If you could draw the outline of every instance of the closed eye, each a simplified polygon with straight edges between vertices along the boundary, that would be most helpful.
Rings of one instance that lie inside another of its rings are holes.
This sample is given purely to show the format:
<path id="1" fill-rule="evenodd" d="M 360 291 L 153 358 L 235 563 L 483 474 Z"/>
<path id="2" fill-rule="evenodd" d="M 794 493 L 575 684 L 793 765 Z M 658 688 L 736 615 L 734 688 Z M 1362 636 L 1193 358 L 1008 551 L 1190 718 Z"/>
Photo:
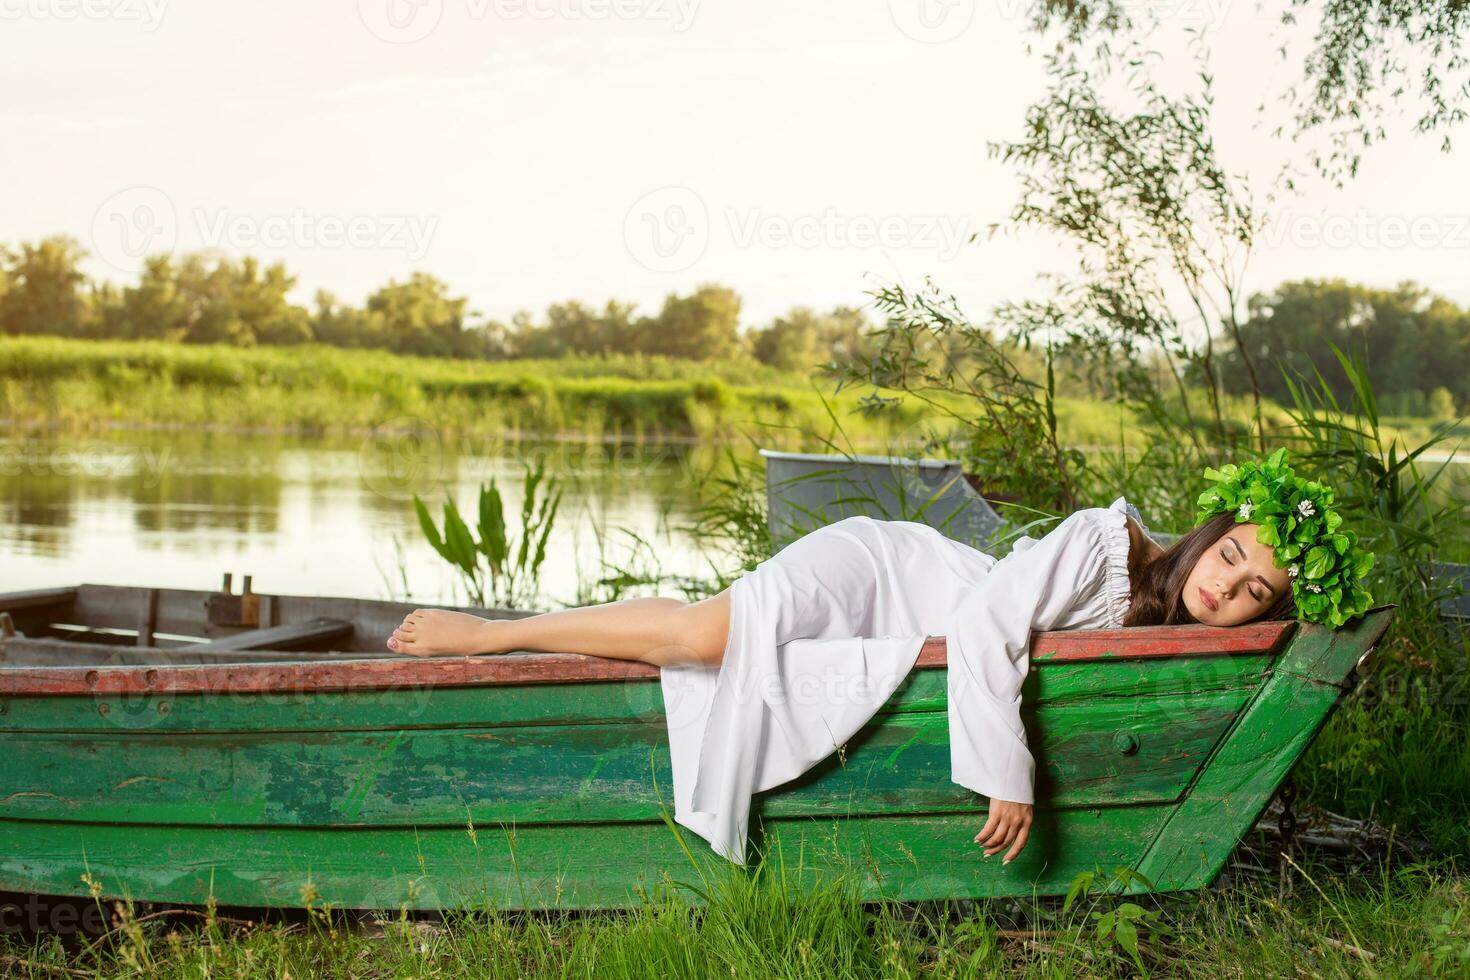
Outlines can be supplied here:
<path id="1" fill-rule="evenodd" d="M 1235 563 L 1229 556 L 1225 548 L 1221 548 L 1220 554 L 1232 567 Z M 1263 599 L 1252 587 L 1248 586 L 1248 591 L 1253 599 L 1259 602 Z"/>

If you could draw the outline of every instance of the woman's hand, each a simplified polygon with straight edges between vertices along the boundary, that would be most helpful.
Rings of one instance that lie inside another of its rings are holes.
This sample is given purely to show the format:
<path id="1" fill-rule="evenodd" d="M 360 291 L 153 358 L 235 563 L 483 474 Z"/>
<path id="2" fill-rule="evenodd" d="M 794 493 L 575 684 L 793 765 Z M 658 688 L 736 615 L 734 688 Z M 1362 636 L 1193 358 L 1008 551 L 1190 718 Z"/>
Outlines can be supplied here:
<path id="1" fill-rule="evenodd" d="M 985 858 L 1010 848 L 1002 863 L 1007 865 L 1018 855 L 1025 845 L 1033 819 L 1033 805 L 995 799 L 991 798 L 987 822 L 973 840 L 985 846 Z"/>

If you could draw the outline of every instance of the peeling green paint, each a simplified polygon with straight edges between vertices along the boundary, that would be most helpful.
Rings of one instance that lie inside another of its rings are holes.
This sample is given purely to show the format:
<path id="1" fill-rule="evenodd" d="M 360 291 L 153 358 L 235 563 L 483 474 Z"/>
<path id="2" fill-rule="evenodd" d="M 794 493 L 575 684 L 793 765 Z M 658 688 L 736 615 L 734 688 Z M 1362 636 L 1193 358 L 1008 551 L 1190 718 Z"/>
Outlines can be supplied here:
<path id="1" fill-rule="evenodd" d="M 591 771 L 582 781 L 579 791 L 579 795 L 585 795 L 590 792 L 593 783 L 607 762 L 607 756 L 602 756 L 596 760 Z"/>
<path id="2" fill-rule="evenodd" d="M 891 769 L 894 768 L 896 762 L 902 753 L 911 746 L 920 740 L 921 736 L 919 734 L 915 734 L 892 752 L 883 763 L 883 767 Z"/>
<path id="3" fill-rule="evenodd" d="M 407 731 L 398 731 L 392 738 L 369 763 L 345 798 L 342 812 L 350 818 L 356 819 L 361 812 L 364 801 L 387 761 L 407 735 Z"/>
<path id="4" fill-rule="evenodd" d="M 320 898 L 344 907 L 425 908 L 485 898 L 515 908 L 636 906 L 636 889 L 690 872 L 689 862 L 721 862 L 696 836 L 663 820 L 671 789 L 667 728 L 657 683 L 633 681 L 372 692 L 325 691 L 290 700 L 221 691 L 181 696 L 145 730 L 118 726 L 97 715 L 90 696 L 15 697 L 5 734 L 8 765 L 0 768 L 0 889 L 75 895 L 83 871 L 106 882 L 108 896 L 200 904 L 209 893 L 230 904 L 297 906 L 309 871 Z M 752 840 L 804 849 L 803 876 L 858 863 L 876 869 L 870 887 L 898 900 L 1054 893 L 1092 866 L 1132 865 L 1166 889 L 1206 883 L 1324 721 L 1351 669 L 1387 626 L 1388 609 L 1334 636 L 1304 625 L 1281 652 L 1054 662 L 1033 668 L 1024 688 L 1022 715 L 1038 765 L 1036 829 L 1021 859 L 1004 868 L 977 861 L 972 837 L 984 819 L 985 801 L 949 780 L 946 674 L 942 669 L 914 670 L 879 713 L 835 756 L 752 802 Z M 1119 732 L 1138 735 L 1136 751 L 1119 751 Z"/>

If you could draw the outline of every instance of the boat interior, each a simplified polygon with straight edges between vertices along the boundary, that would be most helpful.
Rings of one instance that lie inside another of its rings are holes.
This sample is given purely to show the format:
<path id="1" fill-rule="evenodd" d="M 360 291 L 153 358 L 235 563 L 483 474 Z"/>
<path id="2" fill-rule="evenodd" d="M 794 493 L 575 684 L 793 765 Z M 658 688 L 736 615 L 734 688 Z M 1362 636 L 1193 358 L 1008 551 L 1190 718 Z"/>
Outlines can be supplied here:
<path id="1" fill-rule="evenodd" d="M 240 593 L 232 593 L 227 573 L 220 591 L 85 584 L 0 594 L 0 666 L 164 665 L 381 659 L 402 660 L 407 656 L 386 649 L 385 640 L 406 615 L 426 603 L 253 593 L 248 575 Z M 521 618 L 534 612 L 434 604 L 436 608 L 452 608 L 491 618 Z"/>

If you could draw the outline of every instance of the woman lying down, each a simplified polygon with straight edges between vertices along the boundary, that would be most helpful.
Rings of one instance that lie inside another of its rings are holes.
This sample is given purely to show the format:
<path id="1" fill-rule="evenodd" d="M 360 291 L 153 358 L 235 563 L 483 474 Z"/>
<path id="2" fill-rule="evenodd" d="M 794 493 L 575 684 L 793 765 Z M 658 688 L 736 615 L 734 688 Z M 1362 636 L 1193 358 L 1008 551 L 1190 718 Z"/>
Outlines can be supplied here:
<path id="1" fill-rule="evenodd" d="M 638 598 L 508 620 L 490 620 L 451 610 L 417 609 L 386 640 L 389 650 L 420 656 L 495 654 L 513 651 L 574 652 L 659 666 L 667 717 L 677 822 L 704 837 L 720 855 L 743 865 L 751 796 L 792 780 L 835 751 L 866 723 L 908 675 L 928 635 L 946 638 L 951 779 L 990 800 L 986 821 L 974 838 L 987 858 L 1003 852 L 1007 864 L 1025 848 L 1033 819 L 1034 764 L 1019 715 L 1032 631 L 1195 623 L 1226 627 L 1263 619 L 1297 618 L 1338 626 L 1367 610 L 1372 597 L 1358 584 L 1373 563 L 1332 508 L 1333 490 L 1293 475 L 1282 448 L 1268 458 L 1204 471 L 1214 485 L 1198 497 L 1198 524 L 1165 550 L 1149 539 L 1138 511 L 1124 499 L 1072 513 L 1041 539 L 1021 538 L 1002 560 L 917 522 L 850 517 L 809 532 L 708 599 Z"/>

